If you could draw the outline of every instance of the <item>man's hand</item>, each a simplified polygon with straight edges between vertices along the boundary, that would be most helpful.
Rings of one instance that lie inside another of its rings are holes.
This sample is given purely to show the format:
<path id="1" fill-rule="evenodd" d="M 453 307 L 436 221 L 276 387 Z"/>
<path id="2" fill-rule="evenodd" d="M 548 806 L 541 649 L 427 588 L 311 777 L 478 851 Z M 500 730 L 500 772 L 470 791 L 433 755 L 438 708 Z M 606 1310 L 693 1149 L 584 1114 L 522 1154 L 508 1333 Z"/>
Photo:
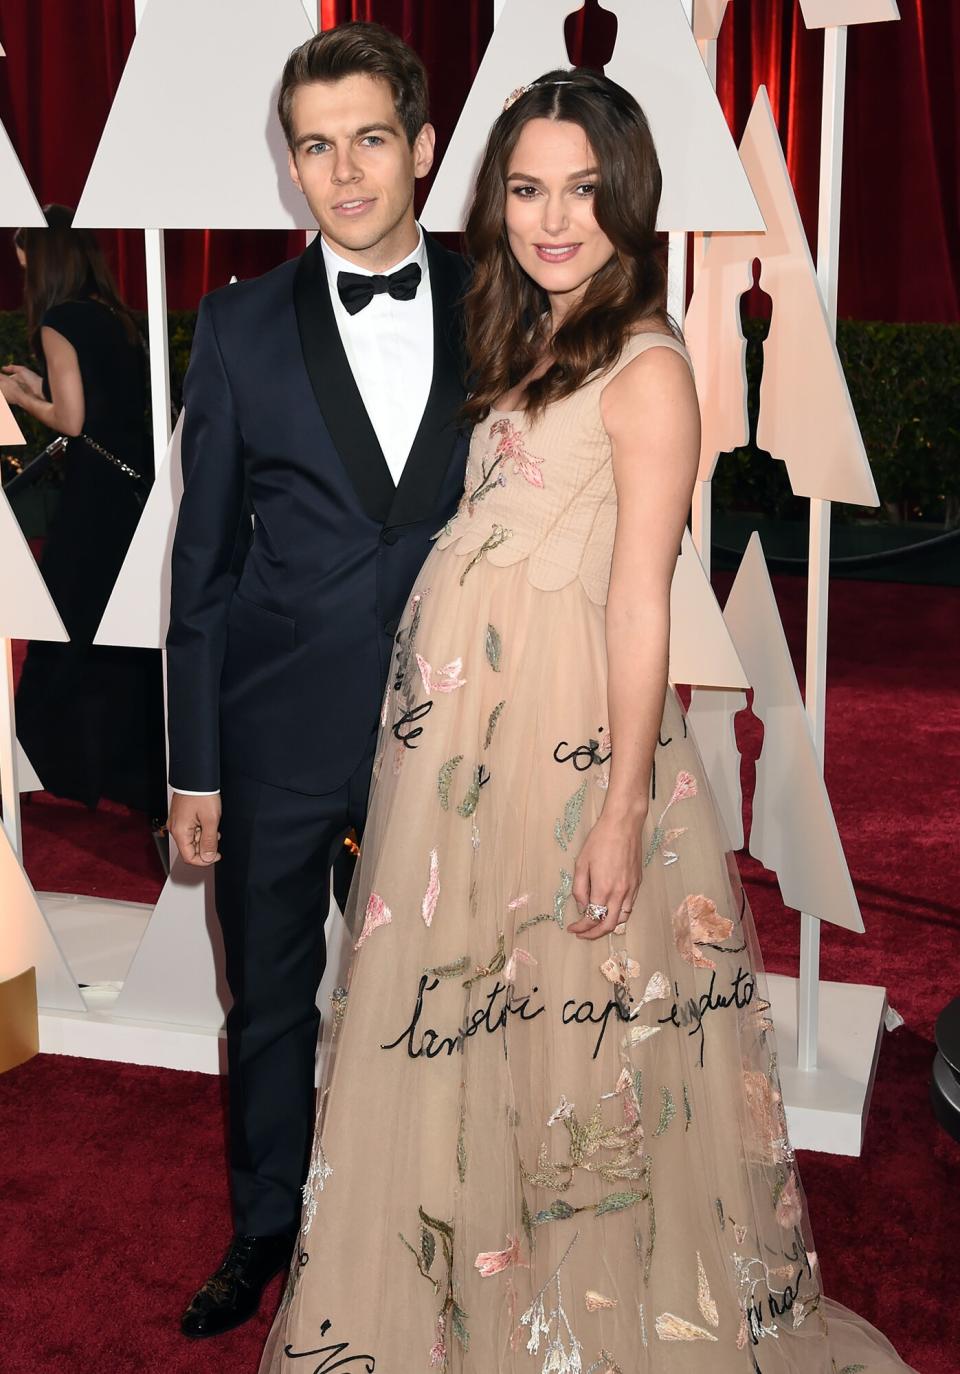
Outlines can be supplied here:
<path id="1" fill-rule="evenodd" d="M 177 845 L 181 858 L 189 864 L 196 866 L 209 866 L 221 858 L 217 845 L 220 838 L 219 825 L 221 814 L 221 799 L 219 795 L 201 796 L 184 795 L 174 791 L 171 803 L 168 827 Z"/>

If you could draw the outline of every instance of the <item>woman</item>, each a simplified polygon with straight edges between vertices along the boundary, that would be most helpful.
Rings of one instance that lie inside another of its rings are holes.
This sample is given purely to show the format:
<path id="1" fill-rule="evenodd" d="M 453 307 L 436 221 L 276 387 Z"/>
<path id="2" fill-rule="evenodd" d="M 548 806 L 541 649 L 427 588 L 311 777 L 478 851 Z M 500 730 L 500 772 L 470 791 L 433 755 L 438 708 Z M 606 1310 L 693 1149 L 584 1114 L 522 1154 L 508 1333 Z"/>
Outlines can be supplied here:
<path id="1" fill-rule="evenodd" d="M 17 733 L 47 792 L 95 807 L 102 796 L 158 817 L 165 811 L 162 681 L 159 655 L 150 651 L 93 646 L 93 640 L 141 512 L 152 470 L 145 426 L 146 378 L 144 351 L 136 324 L 121 300 L 93 233 L 72 228 L 73 211 L 56 204 L 45 209 L 48 228 L 18 230 L 13 241 L 25 274 L 25 308 L 29 340 L 42 374 L 19 365 L 4 366 L 0 386 L 5 398 L 69 439 L 64 461 L 65 475 L 57 511 L 43 548 L 40 568 L 71 641 L 67 644 L 31 642 L 17 695 Z"/>
<path id="2" fill-rule="evenodd" d="M 423 567 L 398 635 L 394 674 L 384 699 L 375 789 L 351 905 L 357 947 L 348 994 L 338 995 L 334 1072 L 323 1094 L 295 1261 L 261 1369 L 609 1374 L 664 1370 L 681 1374 L 828 1374 L 905 1369 L 883 1337 L 824 1298 L 782 1109 L 768 1002 L 762 996 L 752 919 L 676 694 L 667 685 L 670 585 L 699 459 L 699 414 L 687 357 L 665 314 L 655 231 L 661 177 L 645 116 L 629 94 L 597 73 L 553 71 L 513 96 L 490 134 L 466 234 L 477 267 L 466 315 L 476 385 L 467 410 L 475 426 L 463 501 Z"/>

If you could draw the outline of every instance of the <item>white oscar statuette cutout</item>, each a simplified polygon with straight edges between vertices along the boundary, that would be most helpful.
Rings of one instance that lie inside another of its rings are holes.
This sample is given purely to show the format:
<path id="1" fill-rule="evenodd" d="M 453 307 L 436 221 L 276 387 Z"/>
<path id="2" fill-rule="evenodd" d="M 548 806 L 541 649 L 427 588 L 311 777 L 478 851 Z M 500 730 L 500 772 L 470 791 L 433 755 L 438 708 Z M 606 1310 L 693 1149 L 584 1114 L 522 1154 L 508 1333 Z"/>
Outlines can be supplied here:
<path id="1" fill-rule="evenodd" d="M 707 228 L 717 230 L 762 230 L 761 217 L 698 50 L 682 0 L 607 0 L 605 7 L 616 15 L 619 27 L 615 50 L 606 74 L 637 96 L 649 120 L 664 173 L 658 228 L 673 231 Z M 429 228 L 452 231 L 462 227 L 479 159 L 490 127 L 511 91 L 531 82 L 547 70 L 570 66 L 564 38 L 564 19 L 580 7 L 574 0 L 506 0 L 424 209 L 423 222 Z"/>
<path id="2" fill-rule="evenodd" d="M 313 228 L 315 220 L 288 175 L 286 146 L 275 110 L 280 74 L 288 54 L 314 32 L 301 0 L 168 0 L 148 0 L 77 211 L 77 226 L 145 228 Z"/>
<path id="3" fill-rule="evenodd" d="M 745 341 L 739 327 L 738 298 L 751 287 L 753 259 L 761 261 L 761 285 L 774 301 L 771 328 L 765 343 L 757 443 L 785 463 L 794 494 L 871 506 L 879 501 L 820 291 L 766 91 L 760 87 L 741 143 L 740 154 L 768 226 L 765 234 L 712 235 L 705 250 L 684 326 L 695 368 L 702 416 L 701 482 L 712 478 L 719 453 L 747 442 Z"/>

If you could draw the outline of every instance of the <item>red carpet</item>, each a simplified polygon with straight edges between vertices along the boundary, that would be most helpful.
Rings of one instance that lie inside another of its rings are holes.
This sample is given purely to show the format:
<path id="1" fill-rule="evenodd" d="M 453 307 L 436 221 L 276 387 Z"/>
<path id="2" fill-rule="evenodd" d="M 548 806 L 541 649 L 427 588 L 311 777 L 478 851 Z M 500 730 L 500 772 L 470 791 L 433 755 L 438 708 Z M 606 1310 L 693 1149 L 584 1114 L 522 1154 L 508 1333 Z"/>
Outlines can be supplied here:
<path id="1" fill-rule="evenodd" d="M 935 1126 L 927 1101 L 934 1015 L 960 988 L 960 866 L 956 836 L 960 807 L 960 591 L 845 581 L 832 588 L 826 766 L 828 785 L 867 928 L 863 938 L 824 928 L 823 976 L 849 981 L 884 982 L 907 1025 L 885 1038 L 864 1155 L 858 1160 L 804 1153 L 801 1161 L 827 1291 L 880 1325 L 920 1374 L 959 1374 L 960 1312 L 949 1292 L 960 1213 L 957 1204 L 960 1149 Z M 190 1345 L 177 1333 L 177 1317 L 192 1288 L 218 1259 L 229 1232 L 221 1082 L 202 1076 L 44 1056 L 0 1078 L 0 1148 L 6 1161 L 0 1253 L 0 1369 L 12 1374 L 255 1374 L 266 1316 L 212 1344 Z M 24 810 L 28 861 L 35 886 L 93 891 L 151 901 L 159 887 L 153 853 L 132 824 L 120 845 L 102 819 L 42 797 Z M 740 856 L 770 970 L 796 971 L 797 917 L 783 908 L 774 876 Z M 776 588 L 787 633 L 801 669 L 805 583 L 778 578 Z M 737 719 L 748 793 L 763 727 L 746 711 Z M 82 886 L 64 860 L 69 846 L 88 855 Z"/>

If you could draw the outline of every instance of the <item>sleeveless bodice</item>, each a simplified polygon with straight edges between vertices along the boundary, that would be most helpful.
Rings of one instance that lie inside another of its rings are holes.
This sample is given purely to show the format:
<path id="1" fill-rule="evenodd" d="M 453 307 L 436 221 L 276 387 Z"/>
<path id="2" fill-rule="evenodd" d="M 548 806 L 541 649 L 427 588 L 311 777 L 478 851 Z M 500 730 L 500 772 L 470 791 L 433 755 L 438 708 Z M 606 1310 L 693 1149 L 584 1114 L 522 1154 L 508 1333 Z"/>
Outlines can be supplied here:
<path id="1" fill-rule="evenodd" d="M 669 347 L 690 361 L 682 344 L 671 335 L 646 332 L 630 337 L 615 365 L 590 377 L 575 393 L 550 404 L 542 414 L 532 419 L 523 411 L 492 411 L 474 430 L 467 467 L 464 493 L 456 513 L 436 538 L 436 545 L 501 567 L 526 560 L 529 582 L 543 590 L 557 590 L 578 578 L 589 600 L 601 605 L 606 601 L 615 533 L 617 508 L 611 444 L 601 418 L 601 396 L 606 386 L 634 358 L 650 347 Z"/>

